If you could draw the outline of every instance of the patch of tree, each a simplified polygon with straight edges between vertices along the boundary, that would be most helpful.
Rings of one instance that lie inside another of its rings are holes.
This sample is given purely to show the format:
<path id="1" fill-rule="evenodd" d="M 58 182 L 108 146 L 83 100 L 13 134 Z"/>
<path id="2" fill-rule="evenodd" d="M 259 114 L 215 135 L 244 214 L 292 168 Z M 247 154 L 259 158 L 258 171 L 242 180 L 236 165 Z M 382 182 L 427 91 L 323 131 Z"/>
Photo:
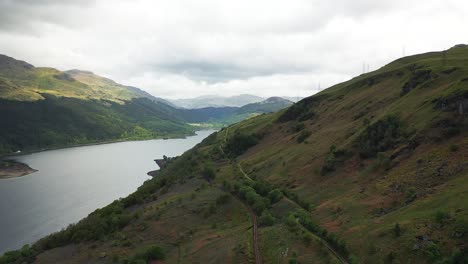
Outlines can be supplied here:
<path id="1" fill-rule="evenodd" d="M 315 116 L 313 109 L 319 105 L 321 101 L 328 97 L 327 95 L 316 95 L 304 99 L 294 104 L 288 108 L 278 117 L 277 122 L 283 123 L 294 120 L 303 121 L 311 119 Z"/>
<path id="2" fill-rule="evenodd" d="M 0 112 L 2 116 L 0 120 L 0 154 L 12 152 L 19 150 L 26 151 L 47 148 L 125 139 L 148 139 L 158 137 L 180 136 L 191 134 L 193 129 L 185 124 L 172 114 L 162 110 L 160 104 L 155 104 L 147 99 L 135 99 L 122 105 L 114 102 L 102 100 L 83 100 L 74 98 L 58 97 L 50 95 L 43 95 L 46 99 L 35 101 L 13 101 L 0 99 Z"/>
<path id="3" fill-rule="evenodd" d="M 202 170 L 202 176 L 209 182 L 210 182 L 214 180 L 216 176 L 216 174 L 213 167 L 210 165 L 205 165 L 203 169 Z"/>
<path id="4" fill-rule="evenodd" d="M 403 128 L 403 124 L 399 117 L 395 115 L 390 115 L 374 123 L 367 126 L 362 133 L 358 136 L 357 141 L 357 145 L 359 152 L 360 156 L 363 158 L 375 157 L 378 152 L 384 152 L 389 149 L 394 148 L 401 138 L 404 137 Z"/>
<path id="5" fill-rule="evenodd" d="M 452 112 L 457 113 L 461 115 L 468 113 L 468 91 L 464 87 L 460 87 L 449 95 L 447 96 L 437 98 L 432 101 L 435 109 L 444 111 L 445 112 Z"/>
<path id="6" fill-rule="evenodd" d="M 321 175 L 325 175 L 331 172 L 335 171 L 337 164 L 344 162 L 345 159 L 351 155 L 351 153 L 350 153 L 345 150 L 341 149 L 337 149 L 336 145 L 331 145 L 328 153 L 326 156 L 324 163 L 320 171 Z"/>
<path id="7" fill-rule="evenodd" d="M 277 203 L 282 197 L 282 192 L 278 189 L 273 188 L 270 184 L 263 182 L 258 181 L 250 182 L 244 182 L 240 181 L 236 182 L 232 185 L 227 182 L 223 183 L 224 188 L 232 188 L 229 186 L 233 186 L 232 190 L 238 197 L 247 202 L 253 209 L 257 215 L 261 216 L 265 209 L 269 208 L 273 204 Z"/>
<path id="8" fill-rule="evenodd" d="M 134 205 L 141 204 L 146 201 L 150 201 L 153 194 L 158 190 L 164 187 L 169 184 L 167 177 L 158 176 L 160 177 L 148 180 L 141 186 L 136 191 L 125 198 L 121 199 L 122 206 L 123 205 L 125 209 Z"/>
<path id="9" fill-rule="evenodd" d="M 218 137 L 218 132 L 214 132 L 204 139 L 203 139 L 201 143 L 199 143 L 201 147 L 202 146 L 207 146 L 212 145 L 216 143 L 217 135 Z"/>
<path id="10" fill-rule="evenodd" d="M 310 211 L 312 208 L 312 207 L 311 203 L 301 198 L 295 193 L 286 189 L 282 189 L 282 193 L 288 198 L 293 201 L 306 211 Z"/>
<path id="11" fill-rule="evenodd" d="M 271 226 L 275 224 L 276 220 L 268 210 L 264 210 L 259 218 L 259 222 L 260 226 Z"/>
<path id="12" fill-rule="evenodd" d="M 283 193 L 278 189 L 273 189 L 268 193 L 268 197 L 270 200 L 271 204 L 274 204 L 278 202 L 282 199 L 283 195 Z"/>
<path id="13" fill-rule="evenodd" d="M 440 211 L 440 210 L 436 212 L 434 216 L 436 223 L 437 223 L 442 226 L 450 219 L 450 214 L 444 211 Z"/>
<path id="14" fill-rule="evenodd" d="M 326 232 L 328 231 L 321 227 L 312 220 L 309 213 L 299 210 L 293 215 L 301 225 L 309 231 L 315 234 L 323 239 L 328 242 L 330 246 L 342 256 L 349 260 L 351 255 L 346 245 L 345 241 L 340 239 L 334 234 Z"/>
<path id="15" fill-rule="evenodd" d="M 305 127 L 305 126 L 304 122 L 296 122 L 293 127 L 293 131 L 296 133 L 301 131 L 306 128 Z"/>
<path id="16" fill-rule="evenodd" d="M 393 233 L 395 236 L 396 237 L 400 237 L 402 232 L 402 230 L 399 224 L 400 223 L 396 223 L 393 229 Z"/>
<path id="17" fill-rule="evenodd" d="M 231 197 L 231 196 L 227 194 L 223 194 L 219 196 L 216 200 L 216 205 L 219 206 L 226 204 L 230 201 Z"/>
<path id="18" fill-rule="evenodd" d="M 130 212 L 125 209 L 131 206 L 152 200 L 153 194 L 158 190 L 170 184 L 164 176 L 151 179 L 147 181 L 134 192 L 127 197 L 116 201 L 101 209 L 96 210 L 87 217 L 83 219 L 76 224 L 73 224 L 61 231 L 48 236 L 40 240 L 37 244 L 44 250 L 50 249 L 66 245 L 70 243 L 77 243 L 85 241 L 92 241 L 102 239 L 111 234 L 120 230 L 132 221 L 137 215 Z"/>
<path id="19" fill-rule="evenodd" d="M 458 135 L 467 130 L 468 126 L 468 119 L 461 117 L 449 117 L 441 119 L 434 121 L 434 122 L 428 132 L 430 137 L 437 142 L 440 142 Z"/>
<path id="20" fill-rule="evenodd" d="M 254 146 L 258 143 L 261 138 L 261 135 L 253 134 L 244 134 L 237 131 L 236 132 L 232 137 L 228 138 L 227 142 L 223 149 L 224 149 L 225 154 L 226 153 L 231 157 L 236 157 L 242 154 L 250 148 Z"/>
<path id="21" fill-rule="evenodd" d="M 244 185 L 240 187 L 238 193 L 241 199 L 242 199 L 248 203 L 252 208 L 257 215 L 261 215 L 263 211 L 269 207 L 270 206 L 270 202 L 268 198 L 265 198 L 258 194 L 255 190 L 255 189 L 249 186 Z"/>
<path id="22" fill-rule="evenodd" d="M 433 74 L 431 70 L 429 69 L 417 69 L 414 67 L 410 67 L 411 75 L 409 79 L 403 86 L 400 93 L 401 96 L 405 95 L 418 86 L 432 79 L 433 78 Z"/>
<path id="23" fill-rule="evenodd" d="M 135 264 L 146 263 L 153 263 L 153 261 L 162 260 L 166 259 L 165 258 L 165 254 L 164 249 L 157 245 L 150 245 L 145 248 L 136 254 L 131 258 L 129 259 L 124 259 L 121 263 Z"/>
<path id="24" fill-rule="evenodd" d="M 154 178 L 147 181 L 134 192 L 125 198 L 117 200 L 104 208 L 96 210 L 87 217 L 59 232 L 50 235 L 40 240 L 31 247 L 24 247 L 23 249 L 6 253 L 0 259 L 0 264 L 7 263 L 28 263 L 32 261 L 37 254 L 46 250 L 75 243 L 100 240 L 112 235 L 123 228 L 139 216 L 137 213 L 133 213 L 126 208 L 154 200 L 155 194 L 158 190 L 162 191 L 179 180 L 180 175 L 186 175 L 187 169 L 199 170 L 197 157 L 199 156 L 196 149 L 187 152 L 187 155 L 177 158 L 172 158 L 169 164 L 172 176 L 168 177 L 162 173 L 158 178 Z M 223 198 L 219 198 L 221 203 Z"/>
<path id="25" fill-rule="evenodd" d="M 388 71 L 381 73 L 377 74 L 373 74 L 373 75 L 363 79 L 356 81 L 344 88 L 348 91 L 354 90 L 358 89 L 372 86 L 377 84 L 384 80 L 389 78 L 393 76 L 394 75 L 398 75 L 399 73 L 395 71 Z"/>
<path id="26" fill-rule="evenodd" d="M 24 245 L 21 249 L 4 253 L 3 256 L 0 256 L 0 264 L 15 264 L 32 263 L 35 259 L 36 254 L 37 256 L 37 251 L 33 248 L 32 248 L 28 245 Z"/>
<path id="27" fill-rule="evenodd" d="M 93 241 L 103 239 L 108 235 L 123 228 L 133 219 L 134 215 L 124 210 L 123 204 L 119 201 L 114 201 L 113 203 L 101 209 L 96 210 L 87 217 L 83 219 L 76 224 L 73 224 L 69 226 L 64 230 L 50 235 L 42 239 L 37 243 L 42 250 L 46 250 L 66 245 L 72 243 L 77 243 L 87 241 Z"/>
<path id="28" fill-rule="evenodd" d="M 301 143 L 305 141 L 311 134 L 311 132 L 307 130 L 302 130 L 298 136 L 297 135 L 296 141 L 299 143 Z"/>

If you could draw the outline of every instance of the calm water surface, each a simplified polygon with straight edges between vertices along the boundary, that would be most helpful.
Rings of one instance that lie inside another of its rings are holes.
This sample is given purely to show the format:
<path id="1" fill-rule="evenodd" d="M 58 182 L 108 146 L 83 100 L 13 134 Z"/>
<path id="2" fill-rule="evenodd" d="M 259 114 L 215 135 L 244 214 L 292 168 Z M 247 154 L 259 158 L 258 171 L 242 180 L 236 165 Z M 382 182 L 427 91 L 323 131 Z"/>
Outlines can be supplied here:
<path id="1" fill-rule="evenodd" d="M 40 171 L 23 177 L 8 179 L 0 179 L 0 253 L 19 248 L 25 244 L 32 243 L 45 236 L 81 219 L 96 209 L 104 206 L 119 198 L 124 197 L 133 192 L 146 180 L 150 178 L 146 173 L 158 168 L 153 159 L 160 158 L 164 155 L 169 156 L 178 156 L 198 143 L 214 131 L 199 131 L 196 136 L 180 139 L 136 141 L 70 148 L 47 151 L 13 158 Z"/>

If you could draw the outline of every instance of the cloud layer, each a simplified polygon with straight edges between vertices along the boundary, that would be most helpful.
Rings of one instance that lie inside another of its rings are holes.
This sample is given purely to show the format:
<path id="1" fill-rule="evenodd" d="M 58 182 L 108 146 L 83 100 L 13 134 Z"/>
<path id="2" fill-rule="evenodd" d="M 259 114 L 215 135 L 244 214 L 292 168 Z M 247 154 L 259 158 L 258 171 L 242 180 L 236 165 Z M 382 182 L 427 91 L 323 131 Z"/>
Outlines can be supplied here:
<path id="1" fill-rule="evenodd" d="M 83 1 L 45 0 L 0 0 L 0 52 L 32 63 L 38 66 L 52 66 L 63 70 L 75 68 L 89 70 L 127 84 L 139 87 L 157 96 L 179 98 L 208 94 L 230 95 L 248 93 L 264 96 L 280 95 L 301 96 L 313 94 L 319 89 L 345 80 L 362 72 L 362 63 L 368 64 L 371 71 L 401 56 L 428 51 L 445 49 L 459 43 L 468 43 L 468 36 L 463 33 L 468 22 L 468 2 L 461 0 L 417 0 L 413 1 L 393 0 L 335 0 L 331 1 L 305 0 L 281 1 L 277 0 L 235 1 L 205 0 L 196 1 L 182 0 L 165 1 L 139 0 L 87 0 Z"/>

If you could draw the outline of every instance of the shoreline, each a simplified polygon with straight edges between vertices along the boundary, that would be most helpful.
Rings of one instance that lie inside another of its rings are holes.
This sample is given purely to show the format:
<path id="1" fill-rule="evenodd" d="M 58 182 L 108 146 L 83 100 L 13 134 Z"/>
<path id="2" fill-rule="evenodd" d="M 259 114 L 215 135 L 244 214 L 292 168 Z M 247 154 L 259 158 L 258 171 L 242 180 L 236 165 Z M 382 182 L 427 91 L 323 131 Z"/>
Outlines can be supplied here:
<path id="1" fill-rule="evenodd" d="M 158 137 L 146 139 L 122 139 L 103 141 L 93 142 L 78 144 L 67 145 L 37 149 L 32 150 L 28 150 L 20 152 L 15 152 L 0 154 L 0 160 L 7 158 L 12 158 L 16 156 L 26 155 L 31 154 L 38 153 L 46 151 L 63 149 L 70 148 L 90 146 L 109 144 L 136 141 L 160 140 L 173 139 L 182 139 L 191 136 L 195 136 L 197 131 L 201 131 L 203 130 L 198 130 L 191 134 L 176 136 L 170 136 Z"/>
<path id="2" fill-rule="evenodd" d="M 13 160 L 0 160 L 0 180 L 3 179 L 7 179 L 16 178 L 28 175 L 37 172 L 38 170 L 32 168 L 28 165 L 24 163 Z"/>

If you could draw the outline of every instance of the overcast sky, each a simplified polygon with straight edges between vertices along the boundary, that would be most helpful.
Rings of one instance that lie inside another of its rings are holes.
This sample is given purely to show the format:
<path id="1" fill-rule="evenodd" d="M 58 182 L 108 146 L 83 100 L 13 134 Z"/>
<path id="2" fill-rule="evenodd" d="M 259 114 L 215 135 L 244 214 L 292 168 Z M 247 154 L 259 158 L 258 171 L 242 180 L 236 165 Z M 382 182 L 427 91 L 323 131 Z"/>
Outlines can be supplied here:
<path id="1" fill-rule="evenodd" d="M 303 96 L 314 94 L 320 85 L 322 89 L 362 73 L 364 61 L 371 71 L 403 55 L 446 49 L 456 44 L 468 42 L 468 0 L 460 0 L 271 0 L 95 0 L 0 0 L 0 53 L 29 62 L 36 66 L 50 66 L 61 70 L 76 69 L 89 70 L 127 85 L 137 86 L 159 97 L 184 98 L 207 94 L 230 95 L 246 93 L 264 96 L 282 95 Z"/>

